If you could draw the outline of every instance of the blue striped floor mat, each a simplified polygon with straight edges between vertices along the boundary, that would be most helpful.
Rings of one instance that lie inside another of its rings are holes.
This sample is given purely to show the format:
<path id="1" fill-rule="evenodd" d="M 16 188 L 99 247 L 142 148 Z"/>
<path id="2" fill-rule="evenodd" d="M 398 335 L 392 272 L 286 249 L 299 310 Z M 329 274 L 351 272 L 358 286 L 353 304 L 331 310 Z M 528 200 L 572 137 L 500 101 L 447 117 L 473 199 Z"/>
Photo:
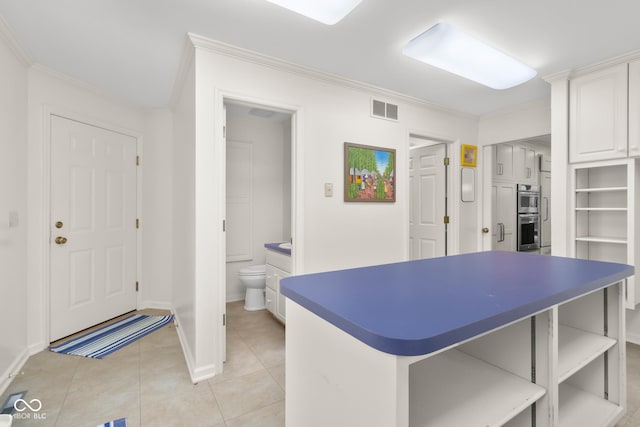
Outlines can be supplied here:
<path id="1" fill-rule="evenodd" d="M 99 329 L 78 337 L 70 339 L 61 344 L 49 347 L 51 351 L 64 354 L 69 354 L 100 359 L 114 352 L 160 328 L 170 323 L 173 319 L 173 315 L 161 316 L 132 315 L 124 319 Z"/>
<path id="2" fill-rule="evenodd" d="M 121 418 L 123 419 L 119 419 L 101 424 L 100 424 L 95 427 L 127 427 L 126 418 Z"/>

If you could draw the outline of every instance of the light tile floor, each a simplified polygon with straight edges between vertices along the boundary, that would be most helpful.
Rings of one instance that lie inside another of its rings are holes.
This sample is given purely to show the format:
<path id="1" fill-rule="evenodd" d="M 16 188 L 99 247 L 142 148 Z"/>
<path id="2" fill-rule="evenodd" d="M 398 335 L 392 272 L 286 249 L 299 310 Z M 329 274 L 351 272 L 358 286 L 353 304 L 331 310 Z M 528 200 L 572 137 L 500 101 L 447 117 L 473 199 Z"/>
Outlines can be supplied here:
<path id="1" fill-rule="evenodd" d="M 27 390 L 26 400 L 37 398 L 43 403 L 39 419 L 15 419 L 13 426 L 60 427 L 92 427 L 109 420 L 126 417 L 129 427 L 209 426 L 214 427 L 284 427 L 284 385 L 285 349 L 284 326 L 266 311 L 247 312 L 242 309 L 242 302 L 228 303 L 227 356 L 224 374 L 195 385 L 191 383 L 174 326 L 166 326 L 102 360 L 62 355 L 44 351 L 29 358 L 23 370 L 24 374 L 16 378 L 0 398 L 1 403 L 13 392 Z M 640 427 L 640 346 L 627 344 L 628 411 L 617 427 Z M 166 314 L 163 312 L 145 310 L 143 314 Z"/>
<path id="2" fill-rule="evenodd" d="M 13 426 L 62 427 L 92 427 L 110 420 L 126 417 L 128 427 L 154 427 L 189 426 L 232 427 L 246 426 L 275 427 L 284 426 L 284 326 L 266 311 L 245 312 L 241 302 L 227 304 L 227 358 L 224 374 L 194 385 L 190 379 L 174 325 L 166 326 L 101 360 L 57 354 L 46 350 L 29 358 L 22 371 L 0 398 L 0 405 L 10 393 L 27 390 L 26 400 L 37 398 L 43 402 L 38 419 L 28 410 L 29 419 L 14 419 Z M 167 314 L 163 312 L 144 310 L 142 314 Z"/>

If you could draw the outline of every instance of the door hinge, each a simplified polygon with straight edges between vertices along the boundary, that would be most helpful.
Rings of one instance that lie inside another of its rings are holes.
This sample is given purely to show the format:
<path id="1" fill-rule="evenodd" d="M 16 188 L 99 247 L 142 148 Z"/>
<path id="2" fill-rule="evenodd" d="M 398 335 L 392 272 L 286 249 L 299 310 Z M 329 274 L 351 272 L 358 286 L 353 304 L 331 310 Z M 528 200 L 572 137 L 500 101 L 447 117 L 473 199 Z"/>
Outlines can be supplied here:
<path id="1" fill-rule="evenodd" d="M 136 158 L 136 166 L 139 166 L 140 164 L 140 156 L 137 155 Z"/>
<path id="2" fill-rule="evenodd" d="M 135 288 L 136 292 L 139 292 L 139 283 L 140 282 L 136 281 Z"/>
<path id="3" fill-rule="evenodd" d="M 136 222 L 136 229 L 139 229 L 140 223 L 139 219 L 137 217 Z"/>
<path id="4" fill-rule="evenodd" d="M 226 314 L 223 314 L 223 326 L 226 326 Z"/>
<path id="5" fill-rule="evenodd" d="M 444 164 L 445 166 L 449 166 L 450 164 L 450 158 L 448 157 L 444 157 Z"/>
<path id="6" fill-rule="evenodd" d="M 222 225 L 222 231 L 225 232 L 226 230 L 226 220 L 223 220 Z"/>
<path id="7" fill-rule="evenodd" d="M 223 138 L 226 138 L 226 126 L 223 126 Z"/>
<path id="8" fill-rule="evenodd" d="M 450 220 L 450 217 L 447 215 L 445 215 L 444 218 L 444 224 L 449 224 Z"/>

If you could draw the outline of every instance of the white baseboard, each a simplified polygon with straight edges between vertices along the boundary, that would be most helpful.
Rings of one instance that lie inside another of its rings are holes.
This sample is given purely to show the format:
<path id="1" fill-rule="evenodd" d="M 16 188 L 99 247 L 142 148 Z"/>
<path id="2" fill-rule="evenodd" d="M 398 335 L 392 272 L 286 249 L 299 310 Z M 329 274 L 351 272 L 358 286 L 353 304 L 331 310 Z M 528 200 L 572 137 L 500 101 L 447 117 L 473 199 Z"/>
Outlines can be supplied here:
<path id="1" fill-rule="evenodd" d="M 39 343 L 32 344 L 28 346 L 28 352 L 29 356 L 32 356 L 48 348 L 48 344 L 47 344 L 43 342 L 39 342 Z"/>
<path id="2" fill-rule="evenodd" d="M 637 345 L 640 345 L 640 334 L 633 333 L 629 333 L 629 331 L 627 331 L 626 337 L 626 341 Z"/>
<path id="3" fill-rule="evenodd" d="M 145 301 L 142 301 L 141 304 L 140 310 L 145 309 L 154 309 L 167 310 L 171 310 L 172 307 L 170 302 L 162 301 L 156 301 L 149 300 Z"/>
<path id="4" fill-rule="evenodd" d="M 244 300 L 245 296 L 245 293 L 241 293 L 239 294 L 227 294 L 226 298 L 226 302 L 233 302 L 240 301 Z"/>
<path id="5" fill-rule="evenodd" d="M 181 322 L 177 313 L 173 308 L 171 313 L 174 313 L 174 317 L 176 325 L 176 329 L 183 352 L 190 376 L 191 380 L 195 384 L 201 381 L 214 377 L 216 374 L 216 365 L 209 365 L 202 367 L 194 368 L 195 362 L 188 344 L 188 342 L 180 327 Z"/>
<path id="6" fill-rule="evenodd" d="M 28 349 L 24 348 L 22 352 L 17 356 L 5 371 L 0 378 L 0 396 L 4 393 L 12 381 L 15 375 L 21 370 L 28 359 L 29 355 Z"/>

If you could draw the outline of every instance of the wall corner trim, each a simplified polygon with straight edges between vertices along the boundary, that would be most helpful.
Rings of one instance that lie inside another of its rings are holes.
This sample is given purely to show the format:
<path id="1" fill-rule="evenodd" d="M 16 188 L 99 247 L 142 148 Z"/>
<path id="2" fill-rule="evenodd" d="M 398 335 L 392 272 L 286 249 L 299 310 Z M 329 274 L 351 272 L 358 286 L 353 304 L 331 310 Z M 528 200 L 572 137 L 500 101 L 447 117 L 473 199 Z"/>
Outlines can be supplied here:
<path id="1" fill-rule="evenodd" d="M 15 33 L 0 14 L 0 37 L 5 40 L 7 44 L 14 53 L 18 59 L 22 62 L 25 67 L 29 67 L 34 63 L 31 57 L 22 45 L 15 36 Z"/>
<path id="2" fill-rule="evenodd" d="M 13 379 L 13 375 L 22 369 L 28 359 L 29 355 L 28 349 L 24 348 L 22 352 L 17 356 L 4 373 L 0 377 L 0 395 L 2 395 L 8 387 Z"/>
<path id="3" fill-rule="evenodd" d="M 187 34 L 185 41 L 181 58 L 178 65 L 178 69 L 172 89 L 168 105 L 171 110 L 175 109 L 178 102 L 190 67 L 195 57 L 195 45 L 191 37 L 191 34 Z"/>

